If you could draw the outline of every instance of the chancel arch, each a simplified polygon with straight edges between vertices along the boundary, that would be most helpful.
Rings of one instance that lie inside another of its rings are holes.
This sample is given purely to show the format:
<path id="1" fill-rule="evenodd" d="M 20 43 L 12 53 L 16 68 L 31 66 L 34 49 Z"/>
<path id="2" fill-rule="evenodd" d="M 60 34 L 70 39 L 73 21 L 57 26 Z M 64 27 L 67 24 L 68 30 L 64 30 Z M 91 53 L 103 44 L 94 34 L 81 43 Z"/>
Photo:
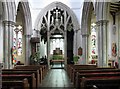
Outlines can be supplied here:
<path id="1" fill-rule="evenodd" d="M 65 64 L 67 64 L 67 61 L 70 62 L 74 59 L 73 58 L 74 53 L 77 53 L 74 51 L 78 51 L 76 50 L 74 50 L 73 45 L 75 48 L 76 44 L 76 40 L 74 39 L 75 37 L 74 38 L 74 33 L 76 30 L 80 30 L 80 27 L 77 19 L 74 13 L 69 7 L 64 4 L 60 2 L 54 2 L 50 4 L 41 11 L 36 20 L 35 25 L 35 29 L 40 31 L 40 38 L 41 42 L 40 43 L 43 49 L 43 43 L 47 46 L 45 46 L 47 50 L 48 51 L 43 51 L 47 53 L 40 52 L 40 55 L 43 56 L 47 55 L 48 60 L 48 64 L 49 66 L 49 61 L 51 57 L 54 53 L 54 49 L 55 51 L 56 49 L 60 51 L 61 49 L 63 57 L 65 61 Z M 61 43 L 61 45 L 58 44 Z M 53 44 L 54 42 L 54 46 Z"/>

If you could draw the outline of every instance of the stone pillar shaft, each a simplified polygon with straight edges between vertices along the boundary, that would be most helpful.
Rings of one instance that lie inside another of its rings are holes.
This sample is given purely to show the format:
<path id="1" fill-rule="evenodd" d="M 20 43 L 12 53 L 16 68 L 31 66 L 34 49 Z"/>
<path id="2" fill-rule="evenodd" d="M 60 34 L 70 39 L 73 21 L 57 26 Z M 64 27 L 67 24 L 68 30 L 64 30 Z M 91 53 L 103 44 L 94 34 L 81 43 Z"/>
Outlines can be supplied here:
<path id="1" fill-rule="evenodd" d="M 78 33 L 77 29 L 75 32 L 74 30 L 74 41 L 73 39 L 74 43 L 73 41 L 74 46 L 73 51 L 74 49 L 74 55 L 78 55 L 77 42 L 77 31 Z"/>
<path id="2" fill-rule="evenodd" d="M 98 66 L 104 67 L 102 66 L 107 66 L 107 22 L 109 21 L 105 20 L 101 20 L 97 22 L 98 28 Z"/>
<path id="3" fill-rule="evenodd" d="M 47 53 L 48 65 L 50 69 L 50 33 L 51 32 L 47 31 Z"/>
<path id="4" fill-rule="evenodd" d="M 13 45 L 13 28 L 14 22 L 10 21 L 4 21 L 4 41 L 3 39 L 4 46 L 3 44 L 4 48 L 4 55 L 3 56 L 4 60 L 3 58 L 4 62 L 4 68 L 8 69 L 12 67 L 12 54 L 11 50 Z"/>
<path id="5" fill-rule="evenodd" d="M 25 65 L 29 65 L 30 63 L 30 59 L 31 51 L 31 47 L 30 43 L 31 35 L 25 35 L 25 49 L 26 47 L 25 52 Z"/>
<path id="6" fill-rule="evenodd" d="M 63 64 L 67 65 L 67 30 L 65 30 L 64 35 L 64 57 L 65 63 Z M 65 65 L 65 67 L 66 67 L 66 66 Z"/>
<path id="7" fill-rule="evenodd" d="M 82 46 L 83 50 L 82 55 L 82 60 L 80 64 L 87 64 L 88 58 L 88 34 L 83 34 L 82 37 Z"/>

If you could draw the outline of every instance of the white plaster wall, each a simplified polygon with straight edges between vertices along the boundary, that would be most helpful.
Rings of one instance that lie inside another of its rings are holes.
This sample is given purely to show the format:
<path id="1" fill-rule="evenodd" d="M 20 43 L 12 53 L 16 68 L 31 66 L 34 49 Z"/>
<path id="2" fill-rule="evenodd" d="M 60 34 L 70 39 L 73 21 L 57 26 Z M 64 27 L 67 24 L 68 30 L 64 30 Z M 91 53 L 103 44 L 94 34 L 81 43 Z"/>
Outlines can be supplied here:
<path id="1" fill-rule="evenodd" d="M 0 1 L 0 45 L 1 43 L 0 48 L 0 63 L 3 62 L 3 34 L 2 21 L 2 3 Z"/>
<path id="2" fill-rule="evenodd" d="M 118 18 L 117 21 L 118 33 L 118 57 L 119 69 L 120 67 L 120 14 L 116 17 Z"/>
<path id="3" fill-rule="evenodd" d="M 46 47 L 47 49 L 47 44 L 44 44 L 44 41 L 41 41 L 40 44 L 40 58 L 43 56 L 47 55 L 47 50 Z"/>
<path id="4" fill-rule="evenodd" d="M 114 57 L 112 57 L 112 50 L 111 52 L 112 47 L 112 43 L 115 42 L 116 42 L 116 35 L 114 35 L 112 30 L 114 29 L 112 29 L 113 25 L 113 19 L 111 14 L 109 14 L 108 18 L 109 16 L 108 20 L 109 19 L 108 25 L 107 34 L 108 35 L 107 38 L 108 40 L 107 41 L 108 49 L 107 47 L 108 53 L 107 57 L 108 55 L 108 59 L 114 59 Z"/>
<path id="5" fill-rule="evenodd" d="M 82 47 L 82 39 L 81 30 L 78 30 L 77 37 L 77 48 Z"/>
<path id="6" fill-rule="evenodd" d="M 117 59 L 118 59 L 118 57 L 120 57 L 120 14 L 119 14 L 116 16 L 116 29 L 117 29 L 117 48 L 118 50 L 117 50 Z M 118 60 L 117 60 L 118 61 Z"/>
<path id="7" fill-rule="evenodd" d="M 3 62 L 3 28 L 2 28 L 2 20 L 0 19 L 0 62 Z M 1 17 L 0 17 L 1 18 Z"/>
<path id="8" fill-rule="evenodd" d="M 55 0 L 27 0 L 31 3 L 28 4 L 30 4 L 30 8 L 32 19 L 33 25 L 32 23 L 33 30 L 34 28 L 35 20 L 36 20 L 41 10 L 51 3 L 57 1 Z M 85 0 L 56 0 L 65 4 L 72 9 L 76 16 L 79 22 L 80 25 L 81 21 L 82 13 L 83 1 Z"/>
<path id="9" fill-rule="evenodd" d="M 116 39 L 115 39 L 117 47 L 117 53 L 116 60 L 114 61 L 118 61 L 118 57 L 119 45 L 119 22 L 117 14 L 116 16 Z"/>

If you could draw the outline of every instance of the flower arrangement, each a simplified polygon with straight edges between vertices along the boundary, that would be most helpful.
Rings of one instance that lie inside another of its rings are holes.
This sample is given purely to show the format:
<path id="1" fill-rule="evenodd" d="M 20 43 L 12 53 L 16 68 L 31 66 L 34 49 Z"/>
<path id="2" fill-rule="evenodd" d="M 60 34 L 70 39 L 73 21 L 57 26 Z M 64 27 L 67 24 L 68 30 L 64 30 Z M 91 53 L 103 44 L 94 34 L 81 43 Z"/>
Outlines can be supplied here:
<path id="1" fill-rule="evenodd" d="M 33 54 L 31 54 L 30 59 L 30 64 L 34 64 L 39 63 L 40 56 L 40 52 L 36 52 Z"/>

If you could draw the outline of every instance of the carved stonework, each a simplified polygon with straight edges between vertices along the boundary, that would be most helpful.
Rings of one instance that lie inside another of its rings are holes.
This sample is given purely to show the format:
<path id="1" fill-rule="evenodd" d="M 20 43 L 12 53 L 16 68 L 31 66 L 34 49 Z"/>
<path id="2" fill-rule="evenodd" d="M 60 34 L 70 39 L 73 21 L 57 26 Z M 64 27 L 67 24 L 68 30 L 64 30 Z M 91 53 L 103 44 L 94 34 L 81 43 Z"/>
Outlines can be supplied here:
<path id="1" fill-rule="evenodd" d="M 53 35 L 59 34 L 63 35 L 64 34 L 64 30 L 68 30 L 70 33 L 73 29 L 74 31 L 74 25 L 72 19 L 73 21 L 72 16 L 69 15 L 68 12 L 62 9 L 58 6 L 57 6 L 52 9 L 46 12 L 46 13 L 43 17 L 41 23 L 42 21 L 40 29 L 41 40 L 44 40 L 45 43 L 47 40 L 47 32 L 49 29 L 50 33 L 51 38 L 52 36 Z"/>
<path id="2" fill-rule="evenodd" d="M 97 26 L 102 26 L 107 24 L 108 22 L 108 20 L 101 20 L 97 22 L 96 21 Z"/>
<path id="3" fill-rule="evenodd" d="M 117 56 L 117 47 L 116 43 L 112 43 L 112 56 L 115 57 Z"/>

